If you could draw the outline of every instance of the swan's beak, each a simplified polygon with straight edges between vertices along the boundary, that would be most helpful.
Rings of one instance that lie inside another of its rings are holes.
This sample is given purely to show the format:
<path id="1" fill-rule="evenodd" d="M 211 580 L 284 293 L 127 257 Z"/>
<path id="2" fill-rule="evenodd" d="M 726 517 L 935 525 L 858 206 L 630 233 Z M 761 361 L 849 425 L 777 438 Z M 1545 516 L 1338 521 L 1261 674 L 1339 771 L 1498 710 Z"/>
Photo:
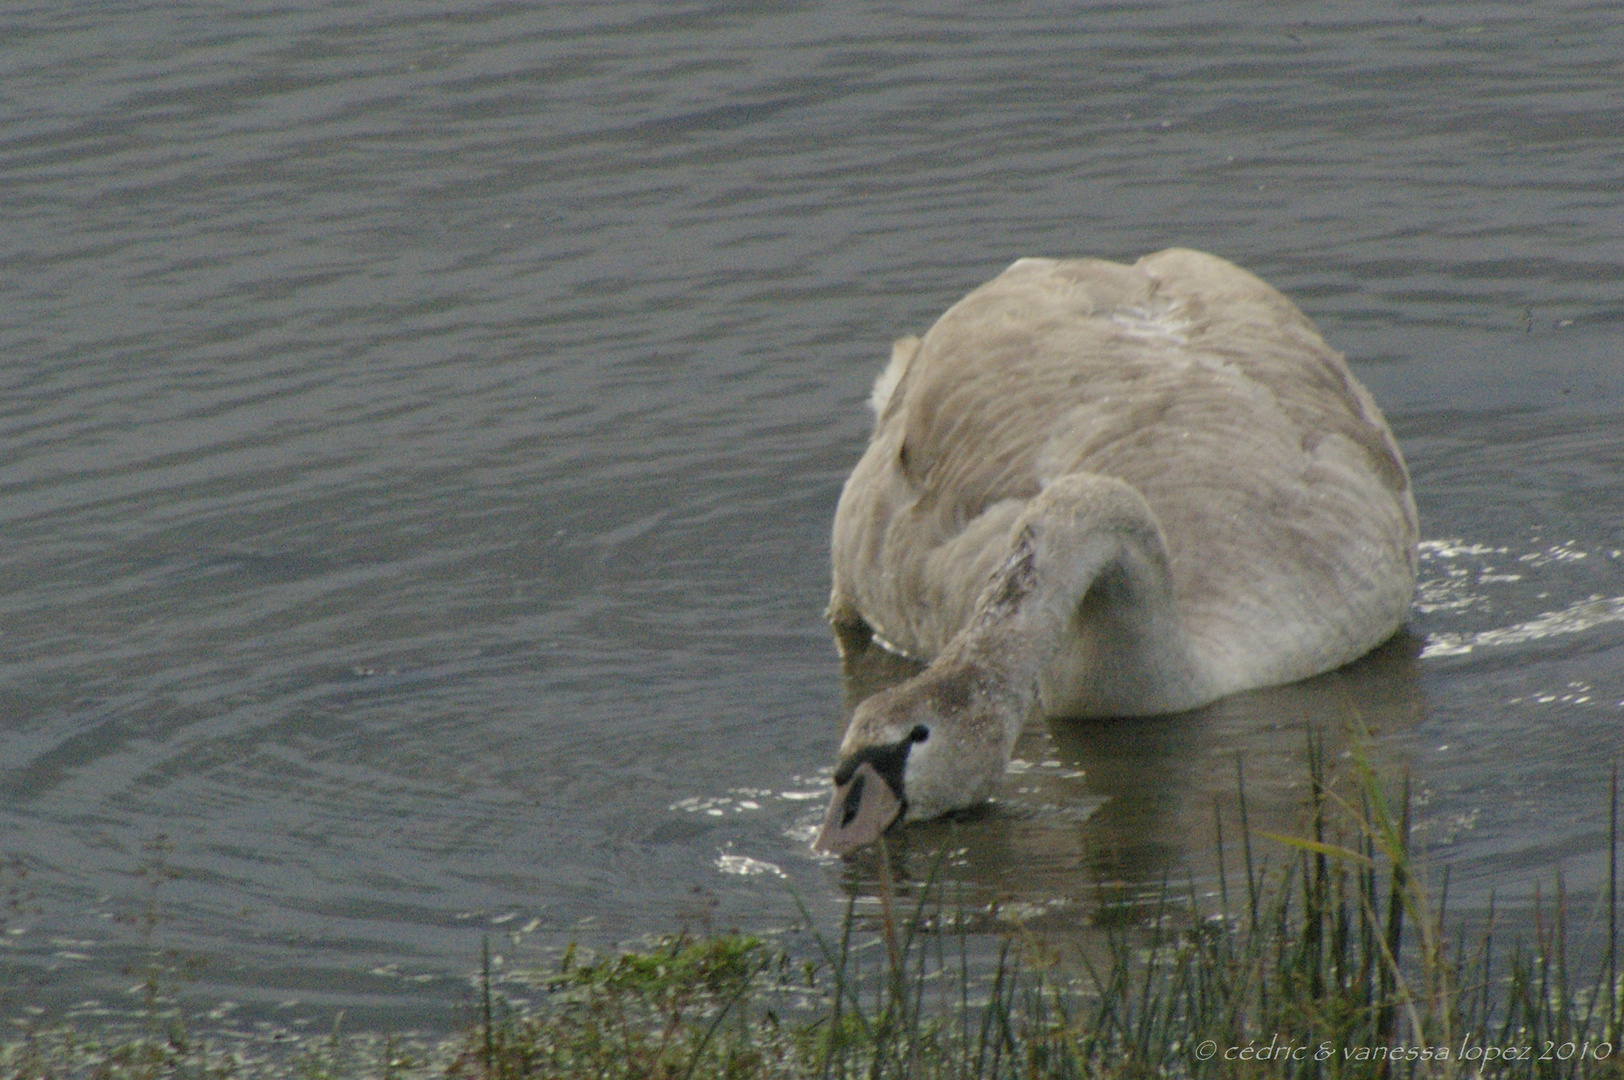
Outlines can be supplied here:
<path id="1" fill-rule="evenodd" d="M 836 786 L 829 810 L 819 834 L 812 846 L 814 851 L 844 855 L 878 839 L 903 810 L 902 802 L 889 785 L 867 761 L 857 765 L 847 783 Z"/>

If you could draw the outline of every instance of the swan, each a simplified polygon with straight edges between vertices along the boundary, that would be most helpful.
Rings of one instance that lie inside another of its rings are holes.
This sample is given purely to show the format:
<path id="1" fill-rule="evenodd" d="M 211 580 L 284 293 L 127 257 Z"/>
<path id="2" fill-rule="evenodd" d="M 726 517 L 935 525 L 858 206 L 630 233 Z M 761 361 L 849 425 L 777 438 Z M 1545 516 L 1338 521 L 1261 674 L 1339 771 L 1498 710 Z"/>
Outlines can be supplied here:
<path id="1" fill-rule="evenodd" d="M 844 485 L 833 524 L 830 620 L 843 657 L 875 645 L 929 663 L 919 674 L 858 704 L 840 747 L 833 800 L 813 848 L 842 855 L 874 840 L 895 822 L 927 819 L 985 801 L 1003 774 L 1028 715 L 1128 717 L 1185 711 L 1239 691 L 1303 679 L 1353 661 L 1391 636 L 1405 621 L 1415 587 L 1418 521 L 1406 466 L 1377 404 L 1303 313 L 1281 293 L 1240 267 L 1210 254 L 1171 248 L 1127 264 L 1023 257 L 947 310 L 923 337 L 900 338 L 870 397 L 875 423 L 868 447 Z"/>

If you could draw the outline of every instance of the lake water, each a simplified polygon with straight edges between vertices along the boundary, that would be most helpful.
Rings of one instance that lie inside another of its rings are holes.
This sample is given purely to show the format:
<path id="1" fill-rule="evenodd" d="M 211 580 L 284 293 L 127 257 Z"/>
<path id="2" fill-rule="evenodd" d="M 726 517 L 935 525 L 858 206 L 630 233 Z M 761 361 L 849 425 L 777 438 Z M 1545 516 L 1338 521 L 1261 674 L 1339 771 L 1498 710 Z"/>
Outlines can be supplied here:
<path id="1" fill-rule="evenodd" d="M 869 429 L 863 402 L 890 345 L 1021 254 L 1134 257 L 1173 243 L 1210 249 L 1254 270 L 1299 301 L 1383 404 L 1409 458 L 1423 521 L 1422 585 L 1407 636 L 1350 670 L 1167 720 L 1034 726 L 999 803 L 973 820 L 906 833 L 896 857 L 916 875 L 943 839 L 960 850 L 948 872 L 1057 933 L 1081 932 L 1164 878 L 1210 888 L 1217 815 L 1232 842 L 1237 757 L 1260 819 L 1288 818 L 1303 789 L 1304 722 L 1369 724 L 1380 756 L 1411 771 L 1428 865 L 1451 867 L 1451 907 L 1515 901 L 1562 874 L 1576 896 L 1606 881 L 1609 766 L 1624 744 L 1624 28 L 1613 4 L 1283 4 L 843 4 L 251 2 L 214 7 L 132 2 L 10 4 L 0 45 L 0 856 L 0 1011 L 122 1015 L 151 949 L 186 967 L 185 1006 L 248 1025 L 457 1024 L 483 937 L 543 954 L 573 938 L 608 943 L 697 921 L 769 930 L 796 920 L 795 892 L 829 926 L 874 870 L 810 855 L 847 698 L 890 672 L 842 673 L 822 616 L 833 503 Z"/>

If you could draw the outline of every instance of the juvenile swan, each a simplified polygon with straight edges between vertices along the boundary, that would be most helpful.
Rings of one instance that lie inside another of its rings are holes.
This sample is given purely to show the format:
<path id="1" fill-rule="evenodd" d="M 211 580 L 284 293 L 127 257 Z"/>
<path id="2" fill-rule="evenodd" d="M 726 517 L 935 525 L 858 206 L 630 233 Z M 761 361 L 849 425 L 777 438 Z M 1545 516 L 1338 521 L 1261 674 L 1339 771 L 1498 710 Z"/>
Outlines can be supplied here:
<path id="1" fill-rule="evenodd" d="M 1036 709 L 1049 716 L 1137 716 L 1186 710 L 1238 691 L 1306 678 L 1354 660 L 1390 636 L 1404 622 L 1415 584 L 1417 521 L 1407 470 L 1379 408 L 1305 316 L 1270 285 L 1214 255 L 1174 249 L 1147 256 L 1130 266 L 1095 260 L 1022 259 L 949 309 L 922 338 L 901 338 L 871 395 L 876 424 L 866 451 L 845 484 L 833 526 L 831 620 L 844 653 L 878 644 L 931 663 L 918 677 L 868 698 L 856 709 L 842 745 L 832 804 L 814 848 L 843 854 L 873 840 L 895 820 L 925 819 L 984 801 L 1003 774 L 1022 723 Z"/>

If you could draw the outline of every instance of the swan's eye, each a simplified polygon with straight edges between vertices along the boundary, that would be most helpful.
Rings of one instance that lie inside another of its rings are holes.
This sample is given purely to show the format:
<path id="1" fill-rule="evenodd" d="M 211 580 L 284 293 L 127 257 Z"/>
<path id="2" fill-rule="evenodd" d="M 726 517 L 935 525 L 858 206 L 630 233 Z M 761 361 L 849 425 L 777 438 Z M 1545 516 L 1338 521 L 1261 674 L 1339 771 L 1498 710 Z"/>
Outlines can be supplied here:
<path id="1" fill-rule="evenodd" d="M 928 740 L 930 736 L 930 729 L 925 724 L 916 724 L 909 733 L 908 738 L 908 742 L 913 743 L 921 743 Z"/>

